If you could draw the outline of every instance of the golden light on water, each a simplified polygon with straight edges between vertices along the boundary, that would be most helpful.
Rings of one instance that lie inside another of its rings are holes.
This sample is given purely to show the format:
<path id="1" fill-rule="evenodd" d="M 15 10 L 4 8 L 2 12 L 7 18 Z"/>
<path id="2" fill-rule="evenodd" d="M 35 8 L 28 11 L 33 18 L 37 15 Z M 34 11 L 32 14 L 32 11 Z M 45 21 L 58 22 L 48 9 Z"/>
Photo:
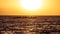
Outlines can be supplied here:
<path id="1" fill-rule="evenodd" d="M 60 15 L 60 0 L 0 0 L 0 15 Z"/>

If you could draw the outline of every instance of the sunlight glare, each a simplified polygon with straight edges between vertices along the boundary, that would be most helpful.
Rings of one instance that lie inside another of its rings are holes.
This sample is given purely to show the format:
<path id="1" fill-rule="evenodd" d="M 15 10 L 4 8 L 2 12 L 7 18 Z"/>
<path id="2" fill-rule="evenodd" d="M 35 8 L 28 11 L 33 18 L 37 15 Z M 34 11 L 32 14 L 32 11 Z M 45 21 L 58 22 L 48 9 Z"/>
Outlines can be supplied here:
<path id="1" fill-rule="evenodd" d="M 20 0 L 21 7 L 25 9 L 26 10 L 36 10 L 40 8 L 41 8 L 42 4 L 43 4 L 42 1 L 43 0 Z"/>

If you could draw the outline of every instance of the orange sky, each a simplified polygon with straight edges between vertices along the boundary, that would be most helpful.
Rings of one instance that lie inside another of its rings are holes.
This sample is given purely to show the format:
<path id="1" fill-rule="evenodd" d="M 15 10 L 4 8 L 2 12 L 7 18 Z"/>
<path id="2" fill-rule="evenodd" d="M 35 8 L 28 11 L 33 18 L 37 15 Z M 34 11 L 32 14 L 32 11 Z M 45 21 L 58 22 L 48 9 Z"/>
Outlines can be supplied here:
<path id="1" fill-rule="evenodd" d="M 19 4 L 19 1 L 21 0 L 0 0 L 0 15 L 60 15 L 60 0 L 43 0 L 43 4 L 42 8 L 39 9 L 34 12 L 31 12 L 30 14 L 30 12 L 23 9 L 21 7 Z"/>

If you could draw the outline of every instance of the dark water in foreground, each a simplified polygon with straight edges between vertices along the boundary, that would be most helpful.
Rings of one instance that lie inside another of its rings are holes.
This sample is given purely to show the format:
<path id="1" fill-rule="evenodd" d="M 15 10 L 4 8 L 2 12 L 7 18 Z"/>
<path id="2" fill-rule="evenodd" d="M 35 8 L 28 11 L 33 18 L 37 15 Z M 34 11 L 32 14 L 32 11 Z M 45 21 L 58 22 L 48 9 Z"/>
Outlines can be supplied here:
<path id="1" fill-rule="evenodd" d="M 60 34 L 60 16 L 36 16 L 32 17 L 24 16 L 0 16 L 0 34 Z"/>

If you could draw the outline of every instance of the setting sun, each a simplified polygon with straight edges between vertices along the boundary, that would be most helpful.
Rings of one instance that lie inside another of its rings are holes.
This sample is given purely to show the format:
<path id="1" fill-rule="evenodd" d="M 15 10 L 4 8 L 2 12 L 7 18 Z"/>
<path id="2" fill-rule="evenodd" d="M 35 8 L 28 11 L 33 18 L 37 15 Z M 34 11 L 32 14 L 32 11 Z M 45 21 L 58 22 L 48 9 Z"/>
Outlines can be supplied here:
<path id="1" fill-rule="evenodd" d="M 36 10 L 42 7 L 43 2 L 41 1 L 43 0 L 20 0 L 21 7 L 27 10 Z"/>

